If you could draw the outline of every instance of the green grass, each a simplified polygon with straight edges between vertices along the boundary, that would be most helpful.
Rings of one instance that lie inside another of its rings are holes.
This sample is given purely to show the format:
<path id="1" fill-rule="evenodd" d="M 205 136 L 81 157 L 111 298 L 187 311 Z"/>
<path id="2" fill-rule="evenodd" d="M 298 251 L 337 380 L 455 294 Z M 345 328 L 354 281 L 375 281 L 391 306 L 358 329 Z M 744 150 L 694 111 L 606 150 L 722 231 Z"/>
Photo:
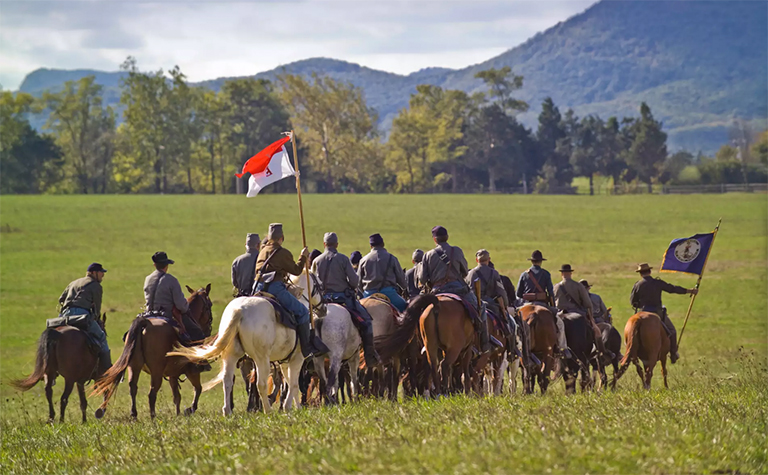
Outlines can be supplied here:
<path id="1" fill-rule="evenodd" d="M 242 414 L 245 400 L 241 382 L 236 385 L 236 416 L 226 419 L 220 416 L 221 390 L 203 394 L 200 413 L 188 418 L 174 416 L 167 386 L 159 393 L 157 422 L 148 420 L 145 376 L 139 399 L 139 422 L 129 423 L 127 387 L 121 387 L 104 421 L 92 420 L 92 400 L 88 424 L 80 425 L 77 398 L 70 397 L 67 424 L 46 425 L 47 410 L 42 386 L 20 396 L 5 382 L 29 373 L 33 367 L 35 346 L 46 319 L 55 315 L 58 296 L 69 281 L 82 275 L 89 262 L 98 261 L 110 270 L 104 282 L 109 338 L 115 358 L 121 348 L 120 337 L 143 305 L 143 279 L 151 270 L 151 253 L 164 249 L 178 263 L 171 269 L 181 282 L 196 288 L 212 282 L 215 325 L 230 298 L 229 268 L 232 259 L 242 252 L 246 232 L 264 232 L 271 221 L 285 222 L 288 248 L 298 253 L 301 241 L 296 199 L 294 195 L 267 195 L 251 200 L 233 196 L 45 196 L 0 198 L 0 378 L 3 473 L 117 472 L 122 473 L 320 472 L 411 473 L 545 473 L 765 473 L 768 469 L 766 432 L 768 331 L 767 204 L 765 195 L 727 195 L 707 196 L 305 196 L 309 247 L 320 247 L 323 231 L 337 231 L 343 252 L 367 248 L 367 235 L 381 231 L 388 248 L 405 264 L 414 248 L 430 248 L 430 227 L 442 223 L 469 257 L 481 246 L 490 250 L 497 267 L 516 281 L 533 249 L 541 249 L 553 270 L 569 262 L 614 309 L 615 322 L 620 331 L 631 312 L 628 301 L 636 263 L 647 261 L 657 267 L 669 240 L 711 230 L 721 216 L 724 220 L 681 347 L 682 361 L 670 368 L 670 391 L 662 390 L 659 370 L 651 392 L 640 391 L 638 378 L 631 369 L 620 382 L 618 393 L 564 396 L 561 382 L 545 397 L 454 398 L 437 401 L 409 401 L 396 405 L 376 400 L 341 408 L 310 409 L 268 416 Z M 664 300 L 679 331 L 689 298 L 670 295 Z M 691 287 L 696 277 L 667 273 L 664 278 Z M 191 399 L 190 385 L 184 384 L 184 402 Z M 58 398 L 62 381 L 53 390 Z"/>

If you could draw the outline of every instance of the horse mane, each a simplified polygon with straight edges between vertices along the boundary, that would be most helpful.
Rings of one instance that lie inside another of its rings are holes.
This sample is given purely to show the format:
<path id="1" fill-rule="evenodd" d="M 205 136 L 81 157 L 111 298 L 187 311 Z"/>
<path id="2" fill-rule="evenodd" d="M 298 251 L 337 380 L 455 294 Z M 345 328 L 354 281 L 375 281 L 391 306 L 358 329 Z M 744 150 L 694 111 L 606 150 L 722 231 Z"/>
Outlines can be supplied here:
<path id="1" fill-rule="evenodd" d="M 411 301 L 406 309 L 404 313 L 404 318 L 395 331 L 388 335 L 381 337 L 375 338 L 375 347 L 380 356 L 382 361 L 386 361 L 403 350 L 411 340 L 414 335 L 422 314 L 428 306 L 433 305 L 434 311 L 438 311 L 439 303 L 437 296 L 430 294 L 422 294 Z"/>

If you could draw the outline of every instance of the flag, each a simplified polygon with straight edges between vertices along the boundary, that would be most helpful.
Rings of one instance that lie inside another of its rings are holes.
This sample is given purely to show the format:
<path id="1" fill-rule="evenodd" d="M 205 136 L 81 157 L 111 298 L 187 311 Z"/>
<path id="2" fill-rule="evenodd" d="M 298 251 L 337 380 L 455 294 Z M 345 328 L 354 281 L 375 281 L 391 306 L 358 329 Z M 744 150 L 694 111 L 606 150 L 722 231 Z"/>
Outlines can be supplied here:
<path id="1" fill-rule="evenodd" d="M 249 181 L 249 187 L 247 197 L 254 197 L 266 186 L 282 179 L 297 174 L 291 164 L 289 155 L 284 145 L 272 157 L 261 173 L 251 174 Z"/>
<path id="2" fill-rule="evenodd" d="M 706 262 L 715 236 L 715 232 L 710 233 L 699 234 L 686 238 L 676 239 L 671 242 L 663 258 L 660 270 L 662 272 L 678 272 L 698 275 L 702 274 Z"/>
<path id="3" fill-rule="evenodd" d="M 239 179 L 247 173 L 254 175 L 264 172 L 267 166 L 271 164 L 271 161 L 275 154 L 285 151 L 284 144 L 291 140 L 291 136 L 289 135 L 273 143 L 249 159 L 244 165 L 241 173 L 235 173 Z"/>

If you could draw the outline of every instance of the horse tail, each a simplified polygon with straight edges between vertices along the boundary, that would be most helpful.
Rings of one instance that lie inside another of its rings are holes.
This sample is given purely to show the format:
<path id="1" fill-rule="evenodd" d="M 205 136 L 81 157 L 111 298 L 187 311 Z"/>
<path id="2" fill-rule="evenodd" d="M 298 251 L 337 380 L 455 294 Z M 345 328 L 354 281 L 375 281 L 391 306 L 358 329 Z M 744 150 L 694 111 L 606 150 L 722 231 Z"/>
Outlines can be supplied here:
<path id="1" fill-rule="evenodd" d="M 46 329 L 41 335 L 38 344 L 35 367 L 33 371 L 27 378 L 19 380 L 13 380 L 9 383 L 19 390 L 26 391 L 30 389 L 40 381 L 45 375 L 48 365 L 49 356 L 54 352 L 56 344 L 61 334 L 57 331 L 53 329 Z"/>
<path id="2" fill-rule="evenodd" d="M 393 333 L 376 338 L 376 349 L 380 356 L 382 361 L 386 361 L 402 351 L 410 341 L 414 335 L 422 314 L 431 304 L 437 313 L 439 306 L 439 300 L 434 294 L 423 294 L 412 301 L 408 306 L 405 312 L 403 320 Z"/>
<path id="3" fill-rule="evenodd" d="M 105 398 L 100 408 L 105 408 L 110 399 L 116 390 L 122 376 L 129 365 L 136 351 L 141 351 L 141 339 L 143 331 L 150 322 L 146 317 L 138 316 L 133 321 L 125 337 L 124 349 L 119 358 L 103 376 L 96 380 L 91 396 L 103 394 Z"/>
<path id="4" fill-rule="evenodd" d="M 627 369 L 630 363 L 634 360 L 636 360 L 639 349 L 640 341 L 640 320 L 632 316 L 630 320 L 632 326 L 631 326 L 630 331 L 626 332 L 626 353 L 620 363 L 619 371 L 614 376 L 612 384 L 615 387 L 616 382 L 624 373 Z"/>
<path id="5" fill-rule="evenodd" d="M 243 317 L 243 310 L 239 307 L 235 307 L 231 312 L 225 330 L 219 333 L 216 338 L 211 344 L 191 347 L 178 347 L 173 351 L 167 353 L 167 356 L 182 356 L 187 358 L 194 362 L 206 361 L 218 358 L 226 349 L 232 345 L 238 335 L 239 327 Z M 218 377 L 209 383 L 218 384 Z M 227 318 L 227 314 L 222 318 Z"/>

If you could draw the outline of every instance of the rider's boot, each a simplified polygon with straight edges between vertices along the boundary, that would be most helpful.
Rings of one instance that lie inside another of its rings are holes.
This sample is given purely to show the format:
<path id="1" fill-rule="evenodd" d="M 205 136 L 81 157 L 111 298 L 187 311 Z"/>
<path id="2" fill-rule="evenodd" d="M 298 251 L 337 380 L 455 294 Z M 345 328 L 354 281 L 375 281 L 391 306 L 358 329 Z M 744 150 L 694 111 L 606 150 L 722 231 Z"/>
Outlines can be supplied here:
<path id="1" fill-rule="evenodd" d="M 306 358 L 310 356 L 320 357 L 328 353 L 329 351 L 328 347 L 324 344 L 320 338 L 316 336 L 310 328 L 308 320 L 307 322 L 299 325 L 297 329 L 302 355 Z"/>
<path id="2" fill-rule="evenodd" d="M 480 324 L 478 330 L 478 334 L 480 341 L 480 349 L 479 347 L 481 353 L 485 353 L 491 351 L 494 347 L 491 345 L 489 332 L 486 324 Z"/>
<path id="3" fill-rule="evenodd" d="M 373 337 L 372 331 L 368 332 L 364 332 L 361 334 L 366 365 L 367 367 L 371 367 L 376 366 L 382 362 L 374 346 Z"/>
<path id="4" fill-rule="evenodd" d="M 108 370 L 109 370 L 112 365 L 111 358 L 111 353 L 109 349 L 101 351 L 98 356 L 97 374 L 97 378 L 102 376 Z"/>

